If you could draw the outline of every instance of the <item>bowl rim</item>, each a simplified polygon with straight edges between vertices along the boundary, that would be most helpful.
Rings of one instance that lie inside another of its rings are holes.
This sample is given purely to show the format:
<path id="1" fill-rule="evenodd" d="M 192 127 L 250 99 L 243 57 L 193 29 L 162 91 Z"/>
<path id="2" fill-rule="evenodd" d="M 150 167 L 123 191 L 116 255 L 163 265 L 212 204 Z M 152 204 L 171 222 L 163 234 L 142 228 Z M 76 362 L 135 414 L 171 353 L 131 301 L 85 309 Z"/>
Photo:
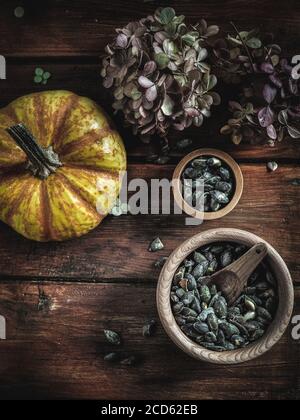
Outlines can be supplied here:
<path id="1" fill-rule="evenodd" d="M 185 156 L 179 163 L 175 169 L 172 182 L 174 198 L 180 209 L 190 216 L 202 220 L 214 220 L 222 218 L 231 212 L 238 204 L 242 196 L 244 185 L 244 181 L 242 171 L 237 162 L 228 154 L 220 150 L 209 148 L 201 148 L 203 149 L 198 149 Z M 227 206 L 216 212 L 202 212 L 191 207 L 183 198 L 181 190 L 181 177 L 184 170 L 190 162 L 196 158 L 203 156 L 211 156 L 219 158 L 229 166 L 235 178 L 235 192 L 231 200 Z"/>
<path id="2" fill-rule="evenodd" d="M 158 282 L 156 296 L 158 313 L 162 324 L 166 332 L 173 342 L 186 353 L 199 360 L 211 363 L 232 365 L 246 362 L 259 357 L 270 350 L 282 337 L 289 325 L 294 306 L 294 288 L 291 276 L 286 264 L 276 250 L 266 241 L 258 236 L 246 231 L 236 229 L 220 228 L 205 231 L 190 238 L 178 247 L 171 255 L 162 270 Z M 184 259 L 198 248 L 213 242 L 225 242 L 223 241 L 235 242 L 250 246 L 254 245 L 259 242 L 265 243 L 268 248 L 268 258 L 270 262 L 277 279 L 279 296 L 279 303 L 276 315 L 268 330 L 262 338 L 242 349 L 220 353 L 206 349 L 202 347 L 187 337 L 181 330 L 176 322 L 171 308 L 170 297 L 171 286 L 174 275 L 176 271 Z"/>

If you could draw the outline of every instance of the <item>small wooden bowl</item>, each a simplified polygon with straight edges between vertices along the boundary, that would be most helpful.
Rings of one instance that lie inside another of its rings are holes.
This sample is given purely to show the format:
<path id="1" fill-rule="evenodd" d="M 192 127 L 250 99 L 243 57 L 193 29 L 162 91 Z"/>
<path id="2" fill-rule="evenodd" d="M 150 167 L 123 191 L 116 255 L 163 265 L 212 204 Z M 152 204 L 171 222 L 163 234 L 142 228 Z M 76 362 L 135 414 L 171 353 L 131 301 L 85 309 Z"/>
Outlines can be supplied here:
<path id="1" fill-rule="evenodd" d="M 190 216 L 202 220 L 215 220 L 224 217 L 236 207 L 242 195 L 244 183 L 241 168 L 227 153 L 214 149 L 199 149 L 187 155 L 177 166 L 173 175 L 173 191 L 175 200 L 180 209 Z M 182 173 L 191 161 L 202 156 L 212 156 L 220 159 L 228 165 L 234 175 L 235 183 L 235 192 L 230 202 L 227 206 L 216 212 L 202 212 L 191 207 L 184 199 L 182 195 Z"/>
<path id="2" fill-rule="evenodd" d="M 157 302 L 158 312 L 163 326 L 166 332 L 176 345 L 188 354 L 197 359 L 208 362 L 218 364 L 237 364 L 249 361 L 262 355 L 271 349 L 281 338 L 288 326 L 292 315 L 294 303 L 294 292 L 293 283 L 288 269 L 284 261 L 274 248 L 267 242 L 255 235 L 245 231 L 232 229 L 218 229 L 206 231 L 191 238 L 185 242 L 170 256 L 163 269 L 160 276 L 157 289 Z M 206 349 L 191 340 L 182 332 L 173 315 L 170 302 L 170 294 L 173 279 L 176 271 L 185 259 L 198 248 L 216 242 L 228 242 L 226 241 L 242 244 L 251 247 L 257 243 L 264 242 L 268 248 L 268 261 L 276 277 L 278 285 L 279 303 L 275 319 L 263 337 L 259 340 L 242 349 L 220 353 Z"/>

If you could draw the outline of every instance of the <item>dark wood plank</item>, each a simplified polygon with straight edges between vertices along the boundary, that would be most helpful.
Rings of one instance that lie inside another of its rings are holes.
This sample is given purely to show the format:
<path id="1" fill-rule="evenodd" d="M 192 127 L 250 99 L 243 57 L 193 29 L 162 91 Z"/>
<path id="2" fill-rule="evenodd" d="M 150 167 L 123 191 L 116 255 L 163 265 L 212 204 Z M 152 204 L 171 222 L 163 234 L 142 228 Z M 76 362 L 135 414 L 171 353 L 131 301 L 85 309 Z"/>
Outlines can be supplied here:
<path id="1" fill-rule="evenodd" d="M 0 231 L 0 276 L 23 277 L 44 277 L 49 279 L 60 278 L 75 280 L 100 281 L 104 279 L 133 279 L 141 281 L 156 281 L 158 273 L 154 268 L 155 261 L 161 256 L 168 255 L 184 240 L 197 233 L 207 229 L 224 227 L 244 229 L 263 237 L 276 247 L 288 264 L 295 282 L 299 282 L 299 253 L 300 235 L 298 218 L 300 209 L 299 188 L 291 183 L 294 178 L 300 178 L 300 167 L 295 165 L 281 165 L 279 170 L 273 174 L 268 173 L 265 165 L 242 164 L 245 181 L 245 190 L 239 206 L 229 215 L 221 220 L 209 222 L 199 226 L 185 226 L 186 215 L 153 215 L 123 216 L 119 218 L 110 217 L 95 231 L 80 239 L 62 243 L 37 244 L 24 239 L 2 224 Z M 151 165 L 129 165 L 129 180 L 140 177 L 150 183 L 152 179 L 170 179 L 174 170 L 173 166 L 158 167 Z M 158 234 L 165 243 L 166 248 L 162 253 L 154 254 L 148 252 L 148 244 Z"/>
<path id="2" fill-rule="evenodd" d="M 8 0 L 4 0 L 1 5 L 0 28 L 0 53 L 9 56 L 72 56 L 76 55 L 85 56 L 98 55 L 102 53 L 105 46 L 112 38 L 116 27 L 125 26 L 129 21 L 137 20 L 154 11 L 157 6 L 168 4 L 175 7 L 179 14 L 185 14 L 190 22 L 196 23 L 200 18 L 205 18 L 212 24 L 219 24 L 225 29 L 229 29 L 229 21 L 233 20 L 242 30 L 251 29 L 258 26 L 267 31 L 275 32 L 279 41 L 293 53 L 299 44 L 300 14 L 300 5 L 298 0 L 266 0 L 262 3 L 258 0 L 249 0 L 245 6 L 245 0 L 215 0 L 202 2 L 186 0 L 148 2 L 144 4 L 143 0 L 100 0 L 86 0 L 83 8 L 83 2 L 78 0 L 58 1 L 43 1 L 43 8 L 33 0 L 26 0 L 25 5 L 25 16 L 21 19 L 15 18 L 13 12 L 15 4 Z"/>
<path id="3" fill-rule="evenodd" d="M 144 339 L 141 332 L 145 319 L 156 317 L 155 296 L 155 286 L 137 286 L 126 284 L 81 285 L 59 284 L 41 285 L 3 282 L 1 286 L 0 313 L 7 318 L 7 340 L 0 343 L 0 398 L 84 398 L 107 399 L 288 399 L 300 399 L 300 361 L 299 342 L 291 338 L 292 325 L 281 341 L 269 353 L 258 359 L 239 366 L 224 367 L 205 364 L 194 360 L 175 347 L 160 326 L 155 337 Z M 104 341 L 103 328 L 111 328 L 121 333 L 124 341 L 122 351 L 136 354 L 142 359 L 138 366 L 129 368 L 109 365 L 103 361 L 103 356 L 113 349 Z M 300 313 L 300 288 L 296 292 L 295 315 Z"/>
<path id="4" fill-rule="evenodd" d="M 28 62 L 27 60 L 21 65 L 8 59 L 7 80 L 1 80 L 1 90 L 0 107 L 4 106 L 20 96 L 44 90 L 64 89 L 73 91 L 77 94 L 90 97 L 103 106 L 108 113 L 112 116 L 125 140 L 129 158 L 140 163 L 144 161 L 146 157 L 158 150 L 157 146 L 159 142 L 154 139 L 153 144 L 149 146 L 142 144 L 132 133 L 130 129 L 124 129 L 121 117 L 115 117 L 112 112 L 110 97 L 107 90 L 103 88 L 99 70 L 101 64 L 86 63 L 82 65 L 78 62 L 70 63 L 55 63 L 42 59 Z M 196 128 L 187 130 L 183 133 L 176 132 L 170 133 L 170 140 L 173 144 L 176 140 L 188 137 L 194 140 L 193 148 L 206 147 L 214 147 L 230 152 L 235 159 L 246 161 L 262 159 L 266 161 L 270 159 L 284 160 L 289 159 L 293 160 L 300 159 L 300 150 L 298 142 L 294 140 L 286 140 L 273 148 L 266 145 L 255 146 L 243 144 L 238 147 L 232 144 L 229 137 L 220 136 L 220 129 L 225 123 L 229 116 L 226 109 L 227 105 L 225 99 L 223 104 L 219 107 L 215 107 L 213 117 L 207 120 L 201 129 Z M 41 66 L 52 73 L 52 77 L 46 87 L 37 85 L 33 81 L 36 66 Z M 173 161 L 178 162 L 181 156 L 177 153 L 173 153 Z M 229 99 L 234 96 L 232 92 L 225 96 Z"/>

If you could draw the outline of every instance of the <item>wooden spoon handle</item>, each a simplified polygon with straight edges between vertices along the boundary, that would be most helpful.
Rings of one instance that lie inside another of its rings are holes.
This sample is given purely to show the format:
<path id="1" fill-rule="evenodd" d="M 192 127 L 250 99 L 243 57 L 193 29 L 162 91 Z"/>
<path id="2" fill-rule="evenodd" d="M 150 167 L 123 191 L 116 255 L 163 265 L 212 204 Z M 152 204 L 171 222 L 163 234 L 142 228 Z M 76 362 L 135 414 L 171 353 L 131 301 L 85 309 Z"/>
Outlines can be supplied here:
<path id="1" fill-rule="evenodd" d="M 230 271 L 235 273 L 240 279 L 241 288 L 243 289 L 246 285 L 250 276 L 254 272 L 257 267 L 268 254 L 268 250 L 267 246 L 263 243 L 259 243 L 251 248 L 251 249 L 235 262 L 228 267 Z"/>

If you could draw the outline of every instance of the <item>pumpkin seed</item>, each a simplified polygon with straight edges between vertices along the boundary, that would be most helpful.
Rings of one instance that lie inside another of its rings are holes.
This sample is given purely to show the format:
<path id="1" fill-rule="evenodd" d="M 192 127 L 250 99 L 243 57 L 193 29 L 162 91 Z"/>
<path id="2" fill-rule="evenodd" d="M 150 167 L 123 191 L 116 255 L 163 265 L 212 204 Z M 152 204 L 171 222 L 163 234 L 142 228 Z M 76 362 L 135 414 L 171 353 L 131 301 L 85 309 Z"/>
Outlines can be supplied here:
<path id="1" fill-rule="evenodd" d="M 202 198 L 204 205 L 204 211 L 209 212 L 216 212 L 228 204 L 232 198 L 233 192 L 234 178 L 232 172 L 223 161 L 215 157 L 208 157 L 206 158 L 199 158 L 195 159 L 185 168 L 183 172 L 184 196 L 187 201 L 190 198 L 192 193 L 193 201 L 192 199 L 193 206 L 199 209 L 200 203 L 202 206 Z M 184 180 L 192 180 L 191 184 L 187 185 Z M 203 188 L 204 186 L 204 197 L 199 190 Z M 192 185 L 192 191 L 190 191 L 190 185 Z"/>
<path id="2" fill-rule="evenodd" d="M 262 307 L 258 307 L 257 310 L 257 312 L 258 316 L 266 320 L 266 321 L 270 321 L 270 322 L 272 321 L 272 317 L 271 315 L 266 309 Z"/>
<path id="3" fill-rule="evenodd" d="M 206 274 L 209 264 L 207 260 L 197 265 L 193 271 L 193 276 L 197 278 L 203 277 Z"/>
<path id="4" fill-rule="evenodd" d="M 178 314 L 181 313 L 184 307 L 184 304 L 181 302 L 178 303 L 173 306 L 173 310 L 174 314 Z"/>
<path id="5" fill-rule="evenodd" d="M 200 313 L 202 310 L 200 300 L 195 296 L 194 295 L 194 300 L 191 306 L 192 309 L 198 313 Z"/>
<path id="6" fill-rule="evenodd" d="M 120 345 L 121 343 L 121 339 L 119 335 L 119 334 L 114 331 L 110 330 L 104 330 L 104 334 L 107 341 L 112 344 L 116 345 Z"/>
<path id="7" fill-rule="evenodd" d="M 145 337 L 149 337 L 153 336 L 154 333 L 156 328 L 157 324 L 155 320 L 151 320 L 143 326 L 143 336 Z"/>
<path id="8" fill-rule="evenodd" d="M 233 335 L 231 338 L 232 343 L 237 347 L 242 347 L 245 343 L 245 339 L 242 337 L 238 335 Z"/>
<path id="9" fill-rule="evenodd" d="M 207 324 L 203 322 L 198 321 L 194 323 L 193 328 L 198 332 L 201 334 L 205 334 L 209 332 L 209 328 Z"/>
<path id="10" fill-rule="evenodd" d="M 161 257 L 160 259 L 155 262 L 155 268 L 161 269 L 162 268 L 163 268 L 168 259 L 167 257 Z"/>
<path id="11" fill-rule="evenodd" d="M 254 312 L 249 312 L 245 314 L 243 318 L 244 318 L 244 322 L 246 323 L 246 322 L 254 320 L 256 317 L 256 313 Z"/>
<path id="12" fill-rule="evenodd" d="M 112 352 L 104 356 L 104 361 L 112 363 L 116 363 L 115 362 L 119 361 L 120 357 L 118 353 Z"/>
<path id="13" fill-rule="evenodd" d="M 277 162 L 271 161 L 273 162 L 269 162 L 268 161 L 267 166 L 268 171 L 273 172 L 275 172 L 278 168 L 279 166 Z"/>
<path id="14" fill-rule="evenodd" d="M 221 167 L 220 169 L 219 167 L 218 173 L 220 176 L 224 181 L 228 181 L 231 180 L 231 175 L 230 171 L 226 168 L 225 167 Z"/>
<path id="15" fill-rule="evenodd" d="M 177 316 L 176 318 L 175 316 L 175 319 L 178 325 L 181 326 L 185 325 L 187 321 L 182 317 L 181 316 Z"/>
<path id="16" fill-rule="evenodd" d="M 188 292 L 184 294 L 182 301 L 185 306 L 188 306 L 192 304 L 195 298 L 194 294 L 192 293 L 194 292 Z"/>
<path id="17" fill-rule="evenodd" d="M 227 310 L 227 303 L 225 299 L 221 296 L 219 296 L 219 297 L 216 301 L 213 307 L 216 315 L 217 315 L 217 317 L 221 319 L 225 319 L 227 315 L 228 311 Z"/>
<path id="18" fill-rule="evenodd" d="M 196 313 L 197 312 L 188 307 L 184 307 L 181 312 L 182 315 L 184 316 L 188 316 L 197 317 L 198 314 Z"/>
<path id="19" fill-rule="evenodd" d="M 186 292 L 183 288 L 178 288 L 175 293 L 176 293 L 176 294 L 180 299 L 184 297 L 183 296 L 187 293 Z"/>
<path id="20" fill-rule="evenodd" d="M 133 366 L 137 364 L 138 360 L 136 356 L 132 355 L 133 356 L 130 356 L 124 359 L 120 362 L 121 365 L 126 366 Z"/>
<path id="21" fill-rule="evenodd" d="M 206 263 L 207 261 L 206 257 L 201 253 L 199 252 L 195 252 L 193 257 L 195 262 L 198 264 L 200 264 L 204 262 Z"/>
<path id="22" fill-rule="evenodd" d="M 226 250 L 228 251 L 223 252 L 220 260 L 222 268 L 224 268 L 230 265 L 233 261 L 233 256 L 231 252 L 232 251 Z"/>
<path id="23" fill-rule="evenodd" d="M 164 245 L 161 240 L 160 238 L 157 238 L 153 240 L 149 247 L 149 252 L 157 252 L 164 249 Z"/>
<path id="24" fill-rule="evenodd" d="M 204 322 L 207 320 L 208 316 L 213 314 L 214 316 L 215 314 L 214 310 L 213 308 L 209 308 L 207 309 L 202 311 L 200 315 L 198 316 L 198 320 Z"/>
<path id="25" fill-rule="evenodd" d="M 255 312 L 256 310 L 256 304 L 252 301 L 254 300 L 250 299 L 247 295 L 245 298 L 245 306 L 247 310 L 251 312 Z"/>
<path id="26" fill-rule="evenodd" d="M 209 304 L 207 303 L 209 303 L 211 299 L 211 295 L 210 290 L 208 286 L 201 286 L 200 289 L 200 295 L 202 302 Z"/>
<path id="27" fill-rule="evenodd" d="M 232 307 L 228 308 L 227 301 L 215 285 L 205 286 L 206 275 L 210 272 L 229 265 L 249 249 L 243 245 L 228 244 L 217 244 L 207 245 L 195 251 L 190 257 L 186 258 L 175 274 L 170 297 L 173 312 L 177 323 L 181 329 L 188 337 L 202 346 L 214 351 L 230 351 L 244 347 L 262 336 L 272 321 L 276 306 L 276 281 L 271 276 L 269 282 L 266 278 L 268 270 L 267 266 L 262 264 L 252 275 L 245 290 Z M 275 281 L 275 285 L 271 285 L 271 282 Z"/>
<path id="28" fill-rule="evenodd" d="M 187 284 L 187 288 L 189 291 L 193 291 L 193 290 L 197 289 L 197 282 L 194 276 L 190 274 L 187 274 L 186 276 Z"/>
<path id="29" fill-rule="evenodd" d="M 250 339 L 252 341 L 256 341 L 264 336 L 265 332 L 263 329 L 256 329 Z"/>
<path id="30" fill-rule="evenodd" d="M 211 331 L 215 332 L 218 331 L 218 320 L 217 316 L 214 313 L 210 313 L 207 317 L 207 323 Z"/>
<path id="31" fill-rule="evenodd" d="M 211 158 L 207 160 L 207 164 L 209 167 L 216 168 L 220 168 L 222 165 L 222 163 L 220 159 L 212 157 L 213 158 Z"/>
<path id="32" fill-rule="evenodd" d="M 209 332 L 205 334 L 204 338 L 205 342 L 211 343 L 215 343 L 217 342 L 217 338 L 215 334 L 213 332 Z"/>

